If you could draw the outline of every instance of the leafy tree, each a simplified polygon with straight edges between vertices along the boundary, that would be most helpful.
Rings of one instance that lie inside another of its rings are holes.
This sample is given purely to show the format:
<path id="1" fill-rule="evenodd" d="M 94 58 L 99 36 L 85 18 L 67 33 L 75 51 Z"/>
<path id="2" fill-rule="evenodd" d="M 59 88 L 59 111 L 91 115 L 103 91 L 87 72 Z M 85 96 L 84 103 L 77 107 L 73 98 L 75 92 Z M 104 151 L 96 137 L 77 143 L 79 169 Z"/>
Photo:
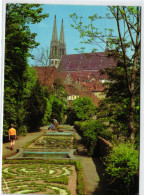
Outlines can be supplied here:
<path id="1" fill-rule="evenodd" d="M 129 104 L 129 124 L 128 124 L 130 132 L 130 140 L 132 144 L 134 142 L 135 132 L 135 126 L 134 119 L 135 109 L 136 91 L 137 87 L 136 74 L 139 68 L 138 58 L 140 51 L 140 31 L 141 33 L 140 22 L 141 12 L 140 7 L 136 7 L 128 6 L 127 7 L 121 6 L 108 6 L 111 14 L 107 14 L 105 18 L 97 15 L 89 16 L 90 22 L 91 23 L 87 25 L 83 25 L 82 17 L 79 18 L 76 14 L 71 15 L 75 25 L 71 25 L 80 32 L 80 38 L 87 38 L 83 42 L 87 44 L 96 43 L 101 47 L 100 42 L 109 43 L 108 47 L 111 48 L 112 46 L 116 49 L 112 51 L 111 50 L 110 54 L 116 57 L 117 60 L 123 69 L 124 78 L 126 83 L 130 99 Z M 112 35 L 113 29 L 105 29 L 105 31 L 109 31 L 108 35 L 104 34 L 104 32 L 99 32 L 98 28 L 94 24 L 94 22 L 99 19 L 106 19 L 108 20 L 115 19 L 116 23 L 117 23 L 118 37 Z M 128 58 L 129 52 L 131 52 L 131 58 Z"/>
<path id="2" fill-rule="evenodd" d="M 102 101 L 101 101 L 97 114 L 98 118 L 105 118 L 105 120 L 109 120 L 111 128 L 113 128 L 113 133 L 117 135 L 117 138 L 123 136 L 127 139 L 129 136 L 129 127 L 128 129 L 129 122 L 130 102 L 130 97 L 126 82 L 124 78 L 124 69 L 121 67 L 115 67 L 117 68 L 107 69 L 103 72 L 107 74 L 109 79 L 108 78 L 109 82 L 105 83 L 106 97 L 107 98 Z M 136 142 L 138 145 L 138 141 L 137 139 L 139 136 L 139 114 L 140 94 L 139 92 L 140 88 L 140 84 L 138 84 L 140 82 L 139 71 L 137 71 L 136 79 L 138 86 L 139 86 L 136 91 L 135 100 L 135 123 L 136 133 L 135 131 Z"/>
<path id="3" fill-rule="evenodd" d="M 28 57 L 30 57 L 30 49 L 36 48 L 38 44 L 35 40 L 36 33 L 31 33 L 28 24 L 30 23 L 34 24 L 39 22 L 44 18 L 48 17 L 48 14 L 42 14 L 42 8 L 37 4 L 14 4 L 6 4 L 6 20 L 5 43 L 5 77 L 4 84 L 5 88 L 4 93 L 4 135 L 6 135 L 9 126 L 11 122 L 15 123 L 16 128 L 18 129 L 24 125 L 24 119 L 26 112 L 24 103 L 25 101 L 25 95 L 28 96 L 28 90 L 26 93 L 26 85 L 27 77 L 26 79 L 27 69 L 27 65 Z"/>
<path id="4" fill-rule="evenodd" d="M 75 122 L 73 121 L 84 121 L 89 119 L 94 115 L 96 111 L 96 107 L 95 107 L 93 102 L 92 101 L 89 97 L 80 97 L 78 98 L 72 102 L 72 106 L 70 111 L 69 112 L 67 121 L 71 124 Z"/>
<path id="5" fill-rule="evenodd" d="M 65 108 L 63 102 L 56 97 L 57 96 L 51 95 L 50 97 L 50 101 L 52 108 L 51 119 L 55 119 L 54 118 L 58 120 L 58 122 L 61 122 L 63 118 L 65 110 Z"/>
<path id="6" fill-rule="evenodd" d="M 53 92 L 57 98 L 61 100 L 64 104 L 66 107 L 68 103 L 67 100 L 67 94 L 65 90 L 64 85 L 62 78 L 58 77 L 54 79 L 53 88 Z"/>
<path id="7" fill-rule="evenodd" d="M 29 131 L 33 131 L 38 129 L 42 123 L 42 118 L 43 120 L 44 115 L 47 105 L 47 103 L 44 96 L 44 91 L 42 87 L 39 82 L 38 80 L 37 82 L 33 89 L 32 90 L 30 97 L 28 98 L 26 107 L 28 112 L 26 118 L 26 123 L 29 128 Z"/>

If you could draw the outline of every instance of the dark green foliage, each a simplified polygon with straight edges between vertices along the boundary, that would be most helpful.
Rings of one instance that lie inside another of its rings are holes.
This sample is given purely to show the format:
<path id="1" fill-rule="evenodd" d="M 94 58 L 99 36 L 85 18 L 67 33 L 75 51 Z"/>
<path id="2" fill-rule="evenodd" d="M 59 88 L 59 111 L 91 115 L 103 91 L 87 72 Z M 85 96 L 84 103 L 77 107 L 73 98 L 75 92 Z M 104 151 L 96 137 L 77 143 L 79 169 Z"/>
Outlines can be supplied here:
<path id="1" fill-rule="evenodd" d="M 93 156 L 96 148 L 96 143 L 98 139 L 98 136 L 103 136 L 104 138 L 108 138 L 107 135 L 106 133 L 105 135 L 105 131 L 106 127 L 101 121 L 89 120 L 90 121 L 80 122 L 76 122 L 74 123 L 75 127 L 82 136 L 85 144 L 87 146 L 89 155 L 92 156 Z"/>
<path id="2" fill-rule="evenodd" d="M 33 89 L 32 88 L 31 96 L 28 98 L 27 103 L 27 109 L 28 113 L 26 119 L 26 123 L 29 128 L 30 132 L 31 131 L 37 130 L 40 127 L 42 120 L 43 119 L 46 107 L 46 102 L 44 96 L 44 92 L 42 87 L 38 81 L 37 82 Z"/>
<path id="3" fill-rule="evenodd" d="M 72 102 L 72 106 L 68 114 L 68 118 L 67 121 L 69 124 L 73 124 L 75 120 L 76 121 L 84 121 L 89 119 L 95 114 L 96 110 L 96 108 L 94 104 L 90 98 L 88 97 L 81 97 L 79 98 L 78 98 Z"/>
<path id="4" fill-rule="evenodd" d="M 115 185 L 116 186 L 120 189 L 118 190 L 125 190 L 129 188 L 130 184 L 134 185 L 134 178 L 138 172 L 139 162 L 139 151 L 134 148 L 134 146 L 129 143 L 121 143 L 116 146 L 114 146 L 112 150 L 108 156 L 106 157 L 105 158 L 106 172 L 109 176 L 110 180 L 110 182 L 113 186 L 113 189 Z"/>
<path id="5" fill-rule="evenodd" d="M 60 123 L 61 122 L 64 115 L 64 105 L 62 101 L 57 98 L 57 97 L 53 95 L 53 96 L 50 97 L 50 101 L 52 108 L 51 119 L 55 119 L 53 118 L 58 119 L 56 120 Z"/>
<path id="6" fill-rule="evenodd" d="M 25 118 L 27 114 L 27 111 L 25 107 L 26 102 L 26 98 L 30 98 L 32 88 L 34 87 L 37 77 L 33 73 L 28 66 L 28 57 L 30 57 L 30 49 L 34 48 L 39 44 L 35 40 L 36 33 L 31 33 L 29 28 L 28 23 L 36 23 L 40 21 L 48 16 L 48 14 L 42 14 L 42 8 L 37 4 L 6 4 L 6 20 L 5 43 L 5 64 L 4 97 L 4 131 L 3 129 L 4 141 L 7 135 L 9 127 L 11 123 L 14 123 L 18 133 L 26 134 L 25 125 Z"/>
<path id="7" fill-rule="evenodd" d="M 110 82 L 105 83 L 106 91 L 106 97 L 103 101 L 102 100 L 98 109 L 97 116 L 98 118 L 102 118 L 105 120 L 110 122 L 110 127 L 113 131 L 113 134 L 117 136 L 117 138 L 121 139 L 121 137 L 125 137 L 125 139 L 128 139 L 130 135 L 129 124 L 130 103 L 130 94 L 127 87 L 125 77 L 124 71 L 122 67 L 117 67 L 110 69 L 106 69 L 101 73 L 107 74 Z M 135 120 L 135 131 L 136 143 L 138 146 L 139 128 L 139 121 L 140 113 L 139 115 L 140 107 L 140 93 L 139 89 L 140 85 L 140 79 L 139 68 L 136 74 L 136 76 L 137 88 L 135 92 L 135 108 L 134 112 Z"/>

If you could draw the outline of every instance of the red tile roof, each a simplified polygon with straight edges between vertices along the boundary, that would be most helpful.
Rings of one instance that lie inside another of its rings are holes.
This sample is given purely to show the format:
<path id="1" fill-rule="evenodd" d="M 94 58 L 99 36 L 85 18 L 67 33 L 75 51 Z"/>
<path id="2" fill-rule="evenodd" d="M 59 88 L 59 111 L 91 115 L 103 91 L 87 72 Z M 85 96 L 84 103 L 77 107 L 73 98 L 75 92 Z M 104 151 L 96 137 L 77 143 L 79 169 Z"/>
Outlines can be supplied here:
<path id="1" fill-rule="evenodd" d="M 51 87 L 54 82 L 55 78 L 61 77 L 60 76 L 60 74 L 54 66 L 50 66 L 52 67 L 34 67 L 36 70 L 37 71 L 40 83 L 44 86 L 49 86 Z"/>
<path id="2" fill-rule="evenodd" d="M 101 75 L 100 72 L 94 71 L 63 71 L 65 72 L 61 72 L 62 78 L 65 80 L 68 74 L 69 74 L 73 81 L 74 82 L 79 81 L 84 82 L 89 81 L 93 79 L 100 80 L 105 79 L 108 77 L 105 75 Z"/>
<path id="3" fill-rule="evenodd" d="M 104 91 L 104 87 L 102 83 L 97 80 L 96 80 L 92 82 L 81 82 L 81 85 L 86 88 L 90 91 L 95 91 L 100 92 Z"/>
<path id="4" fill-rule="evenodd" d="M 72 84 L 65 84 L 65 90 L 66 90 L 68 95 L 80 95 L 80 93 L 78 89 Z"/>

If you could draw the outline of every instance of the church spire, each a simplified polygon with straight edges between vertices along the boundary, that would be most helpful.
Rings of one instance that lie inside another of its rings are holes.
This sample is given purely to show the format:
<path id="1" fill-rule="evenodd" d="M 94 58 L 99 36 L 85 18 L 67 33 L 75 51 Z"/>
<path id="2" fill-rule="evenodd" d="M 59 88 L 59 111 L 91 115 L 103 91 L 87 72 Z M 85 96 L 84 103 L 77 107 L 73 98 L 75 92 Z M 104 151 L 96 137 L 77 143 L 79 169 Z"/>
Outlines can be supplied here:
<path id="1" fill-rule="evenodd" d="M 59 54 L 61 59 L 62 55 L 65 55 L 66 53 L 66 47 L 64 39 L 64 30 L 63 25 L 63 21 L 62 19 L 61 28 L 60 36 L 59 43 L 59 48 L 60 52 L 59 50 L 60 53 Z"/>
<path id="2" fill-rule="evenodd" d="M 65 55 L 66 53 L 66 46 L 64 40 L 64 34 L 63 21 L 62 19 L 61 27 L 60 38 L 58 42 L 57 33 L 56 19 L 56 15 L 55 14 L 54 22 L 53 31 L 52 38 L 50 46 L 50 54 L 49 59 L 50 63 L 49 61 L 50 66 L 56 66 L 54 67 L 58 68 L 62 55 Z"/>
<path id="3" fill-rule="evenodd" d="M 58 41 L 57 36 L 57 32 L 56 19 L 56 14 L 55 16 L 53 30 L 52 41 Z"/>
<path id="4" fill-rule="evenodd" d="M 65 44 L 64 39 L 64 35 L 63 22 L 63 18 L 62 21 L 61 26 L 60 39 L 60 44 Z"/>

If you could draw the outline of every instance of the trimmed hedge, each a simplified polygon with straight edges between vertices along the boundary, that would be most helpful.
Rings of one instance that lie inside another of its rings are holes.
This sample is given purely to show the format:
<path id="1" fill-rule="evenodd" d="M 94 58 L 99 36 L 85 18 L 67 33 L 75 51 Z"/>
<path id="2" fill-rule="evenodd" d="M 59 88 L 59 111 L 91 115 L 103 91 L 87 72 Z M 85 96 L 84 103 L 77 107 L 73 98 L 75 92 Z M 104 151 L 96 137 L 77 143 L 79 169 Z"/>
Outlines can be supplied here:
<path id="1" fill-rule="evenodd" d="M 83 195 L 86 193 L 84 193 L 85 191 L 83 177 L 82 165 L 81 164 L 79 161 L 69 160 L 5 160 L 1 163 L 4 164 L 39 164 L 37 163 L 44 164 L 52 164 L 67 165 L 75 165 L 77 173 L 77 185 L 78 193 L 79 195 Z"/>

